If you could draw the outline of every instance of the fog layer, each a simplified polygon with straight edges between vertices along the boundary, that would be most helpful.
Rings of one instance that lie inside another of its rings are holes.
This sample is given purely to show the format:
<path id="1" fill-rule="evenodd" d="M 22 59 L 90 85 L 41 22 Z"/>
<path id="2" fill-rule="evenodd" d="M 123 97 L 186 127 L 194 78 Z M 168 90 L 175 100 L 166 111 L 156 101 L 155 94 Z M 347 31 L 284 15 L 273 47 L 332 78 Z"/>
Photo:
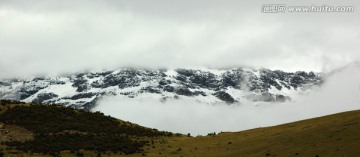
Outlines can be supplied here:
<path id="1" fill-rule="evenodd" d="M 280 124 L 315 117 L 346 111 L 360 109 L 360 64 L 354 63 L 328 77 L 322 87 L 314 90 L 311 94 L 299 97 L 291 102 L 274 104 L 270 103 L 265 103 L 256 105 L 252 104 L 235 104 L 231 105 L 221 104 L 211 105 L 199 103 L 190 98 L 182 97 L 177 100 L 170 100 L 162 103 L 158 98 L 150 95 L 141 97 L 137 99 L 128 98 L 124 96 L 108 97 L 99 102 L 98 106 L 93 110 L 103 112 L 109 115 L 145 126 L 173 132 L 190 133 L 193 135 L 203 135 L 211 132 L 230 131 L 237 131 Z"/>

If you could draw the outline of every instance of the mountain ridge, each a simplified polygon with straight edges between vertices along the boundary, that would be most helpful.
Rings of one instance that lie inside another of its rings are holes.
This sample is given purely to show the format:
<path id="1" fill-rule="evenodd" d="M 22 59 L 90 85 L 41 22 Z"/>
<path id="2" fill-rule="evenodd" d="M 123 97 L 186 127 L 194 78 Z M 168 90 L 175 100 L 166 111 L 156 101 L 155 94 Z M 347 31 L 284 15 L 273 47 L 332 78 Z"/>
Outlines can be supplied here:
<path id="1" fill-rule="evenodd" d="M 145 94 L 161 96 L 160 101 L 166 101 L 166 99 L 177 99 L 180 97 L 191 97 L 201 102 L 213 104 L 218 103 L 227 103 L 266 102 L 282 102 L 290 100 L 293 94 L 303 93 L 308 91 L 311 86 L 320 85 L 323 81 L 321 73 L 307 72 L 302 71 L 294 72 L 287 72 L 276 70 L 249 68 L 238 68 L 217 70 L 213 69 L 156 69 L 151 70 L 131 68 L 123 68 L 118 70 L 76 73 L 68 76 L 50 77 L 36 77 L 31 79 L 15 80 L 0 80 L 0 99 L 7 99 L 23 101 L 27 102 L 54 103 L 81 109 L 91 110 L 96 104 L 96 102 L 104 96 L 123 95 L 132 98 Z"/>

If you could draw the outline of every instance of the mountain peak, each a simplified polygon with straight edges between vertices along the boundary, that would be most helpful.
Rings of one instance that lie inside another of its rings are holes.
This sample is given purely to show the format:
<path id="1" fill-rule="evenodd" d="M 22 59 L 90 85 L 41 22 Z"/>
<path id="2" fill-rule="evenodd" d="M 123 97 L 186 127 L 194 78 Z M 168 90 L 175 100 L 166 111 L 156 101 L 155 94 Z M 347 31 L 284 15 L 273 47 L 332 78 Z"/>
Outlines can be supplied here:
<path id="1" fill-rule="evenodd" d="M 291 99 L 292 93 L 299 93 L 306 92 L 309 86 L 318 85 L 322 84 L 322 79 L 321 75 L 317 73 L 300 71 L 296 72 L 287 72 L 276 70 L 249 68 L 215 69 L 200 68 L 196 69 L 147 69 L 123 68 L 115 70 L 79 73 L 66 76 L 54 77 L 38 77 L 30 79 L 22 79 L 6 80 L 0 81 L 0 99 L 6 99 L 19 100 L 27 102 L 55 103 L 76 108 L 91 109 L 95 106 L 97 100 L 104 96 L 119 95 L 123 95 L 132 98 L 136 98 L 140 95 L 147 94 L 160 96 L 162 100 L 183 97 L 191 97 L 201 102 L 206 98 L 206 103 L 245 103 L 250 101 L 281 102 L 287 101 Z"/>

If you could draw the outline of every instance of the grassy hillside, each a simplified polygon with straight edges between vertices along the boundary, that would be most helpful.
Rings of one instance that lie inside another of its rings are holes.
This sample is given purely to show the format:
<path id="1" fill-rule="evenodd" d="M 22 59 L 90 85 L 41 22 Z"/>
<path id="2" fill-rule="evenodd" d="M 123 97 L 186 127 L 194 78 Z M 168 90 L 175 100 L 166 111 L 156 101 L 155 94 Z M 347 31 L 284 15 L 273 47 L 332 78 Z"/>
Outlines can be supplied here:
<path id="1" fill-rule="evenodd" d="M 207 156 L 217 156 L 274 157 L 289 157 L 293 156 L 316 157 L 327 157 L 331 156 L 352 157 L 360 156 L 360 111 L 353 111 L 307 120 L 276 126 L 231 133 L 224 133 L 199 137 L 190 137 L 168 133 L 146 128 L 119 120 L 97 113 L 90 113 L 79 110 L 75 110 L 58 106 L 52 106 L 21 104 L 14 102 L 7 102 L 6 105 L 0 105 L 1 150 L 8 156 L 90 156 L 96 157 L 101 156 L 133 156 L 173 156 L 179 157 L 196 156 L 200 157 Z"/>
<path id="2" fill-rule="evenodd" d="M 302 121 L 272 127 L 262 128 L 239 132 L 231 133 L 224 133 L 203 137 L 188 138 L 184 137 L 178 138 L 167 138 L 166 144 L 156 144 L 154 149 L 150 149 L 148 155 L 151 156 L 170 156 L 220 156 L 239 157 L 237 156 L 254 157 L 262 157 L 266 156 L 273 157 L 275 156 L 280 157 L 304 156 L 305 157 L 355 157 L 360 156 L 360 111 L 353 111 Z"/>
<path id="3" fill-rule="evenodd" d="M 2 152 L 16 154 L 23 153 L 40 155 L 45 154 L 53 156 L 59 156 L 63 150 L 67 150 L 78 156 L 82 156 L 84 150 L 95 151 L 99 153 L 110 152 L 114 154 L 130 154 L 143 152 L 142 147 L 149 142 L 149 138 L 154 138 L 162 136 L 171 136 L 173 133 L 162 132 L 119 120 L 108 116 L 104 116 L 102 113 L 98 112 L 93 113 L 55 105 L 26 104 L 12 101 L 0 101 L 0 117 L 1 141 L 2 147 L 10 151 L 4 151 Z M 12 150 L 19 150 L 13 152 Z"/>

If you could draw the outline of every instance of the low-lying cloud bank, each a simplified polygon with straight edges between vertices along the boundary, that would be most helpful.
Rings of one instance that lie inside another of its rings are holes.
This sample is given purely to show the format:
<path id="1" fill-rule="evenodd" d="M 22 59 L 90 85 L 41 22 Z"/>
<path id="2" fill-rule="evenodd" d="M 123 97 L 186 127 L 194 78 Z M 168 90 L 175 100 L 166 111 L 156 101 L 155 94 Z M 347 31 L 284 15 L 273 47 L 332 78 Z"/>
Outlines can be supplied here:
<path id="1" fill-rule="evenodd" d="M 127 66 L 159 68 L 158 67 L 176 68 L 181 67 L 231 67 L 247 65 L 292 71 L 300 70 L 325 71 L 352 62 L 354 58 L 359 58 L 360 23 L 359 16 L 360 3 L 355 0 L 308 0 L 304 1 L 294 0 L 279 1 L 197 0 L 183 0 L 179 1 L 157 0 L 153 1 L 143 0 L 136 1 L 120 0 L 63 0 L 59 1 L 47 0 L 28 1 L 24 0 L 0 0 L 0 78 L 24 78 L 34 75 L 58 75 L 86 70 L 101 69 L 110 69 Z M 335 6 L 354 6 L 356 11 L 349 13 L 291 13 L 275 14 L 261 13 L 261 7 L 265 4 L 275 4 L 279 2 L 288 6 L 320 6 L 324 5 Z"/>
<path id="2" fill-rule="evenodd" d="M 177 100 L 169 100 L 165 102 L 160 102 L 158 97 L 146 96 L 134 99 L 128 98 L 124 96 L 108 97 L 102 100 L 94 110 L 104 112 L 104 113 L 118 118 L 145 126 L 173 132 L 186 133 L 190 133 L 193 135 L 203 135 L 211 132 L 230 131 L 237 131 L 280 124 L 315 117 L 346 111 L 360 109 L 360 63 L 354 63 L 339 71 L 329 77 L 321 88 L 315 90 L 310 94 L 296 99 L 291 102 L 274 104 L 266 103 L 257 105 L 251 104 L 238 104 L 230 105 L 222 104 L 210 105 L 197 102 L 190 98 L 182 97 Z"/>

